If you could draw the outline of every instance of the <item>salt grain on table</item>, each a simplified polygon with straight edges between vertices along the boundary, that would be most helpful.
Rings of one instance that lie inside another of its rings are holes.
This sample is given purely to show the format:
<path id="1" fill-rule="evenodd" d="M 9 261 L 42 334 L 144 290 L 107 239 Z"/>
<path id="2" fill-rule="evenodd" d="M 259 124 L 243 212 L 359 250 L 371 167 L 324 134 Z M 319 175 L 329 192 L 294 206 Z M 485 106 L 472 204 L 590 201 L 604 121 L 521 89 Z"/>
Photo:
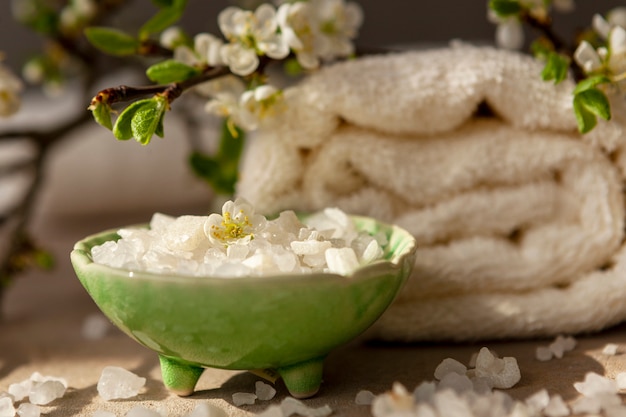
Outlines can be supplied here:
<path id="1" fill-rule="evenodd" d="M 619 345 L 613 343 L 609 343 L 604 346 L 604 347 L 602 351 L 602 354 L 610 356 L 614 356 L 618 353 Z"/>
<path id="2" fill-rule="evenodd" d="M 228 417 L 228 414 L 223 409 L 211 404 L 208 402 L 202 402 L 195 407 L 190 413 L 185 415 L 184 417 Z"/>
<path id="3" fill-rule="evenodd" d="M 251 393 L 237 392 L 232 395 L 233 404 L 236 406 L 247 405 L 253 405 L 258 397 L 255 394 Z"/>
<path id="4" fill-rule="evenodd" d="M 375 397 L 375 395 L 370 391 L 366 390 L 362 390 L 357 393 L 357 394 L 355 398 L 355 404 L 360 405 L 371 405 Z"/>
<path id="5" fill-rule="evenodd" d="M 41 412 L 40 408 L 36 405 L 28 403 L 23 403 L 21 404 L 20 404 L 17 410 L 17 414 L 21 417 L 40 417 L 41 413 Z"/>
<path id="6" fill-rule="evenodd" d="M 13 400 L 9 397 L 0 397 L 0 416 L 14 416 L 16 412 L 13 402 Z"/>
<path id="7" fill-rule="evenodd" d="M 274 398 L 276 394 L 276 390 L 271 385 L 267 384 L 262 381 L 256 381 L 255 386 L 255 394 L 258 399 L 262 401 L 268 401 Z"/>
<path id="8" fill-rule="evenodd" d="M 120 367 L 112 366 L 106 366 L 103 370 L 97 385 L 98 394 L 105 400 L 120 399 L 130 398 L 136 396 L 146 383 L 146 379 L 135 374 Z"/>
<path id="9" fill-rule="evenodd" d="M 35 383 L 29 394 L 29 400 L 32 404 L 43 405 L 48 404 L 57 399 L 63 397 L 67 388 L 59 381 L 49 380 L 39 383 Z"/>

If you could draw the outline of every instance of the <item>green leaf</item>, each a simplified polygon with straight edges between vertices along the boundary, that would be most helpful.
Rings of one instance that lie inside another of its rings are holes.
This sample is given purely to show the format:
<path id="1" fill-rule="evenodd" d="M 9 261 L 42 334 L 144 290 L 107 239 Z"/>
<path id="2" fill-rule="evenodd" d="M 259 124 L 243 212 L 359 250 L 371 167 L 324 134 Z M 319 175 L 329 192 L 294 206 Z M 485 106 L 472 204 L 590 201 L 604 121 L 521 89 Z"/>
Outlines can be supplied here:
<path id="1" fill-rule="evenodd" d="M 128 140 L 133 137 L 133 133 L 131 127 L 131 122 L 137 111 L 144 105 L 153 99 L 145 99 L 143 100 L 139 100 L 131 104 L 124 109 L 117 119 L 113 127 L 112 131 L 115 137 L 119 140 Z"/>
<path id="2" fill-rule="evenodd" d="M 167 106 L 164 97 L 154 97 L 154 98 L 146 100 L 146 102 L 137 109 L 131 120 L 130 127 L 134 138 L 143 145 L 147 145 L 150 141 L 153 135 L 158 131 L 162 133 L 164 128 L 162 127 L 164 114 Z"/>
<path id="3" fill-rule="evenodd" d="M 112 130 L 113 126 L 112 127 L 111 112 L 111 107 L 107 103 L 99 102 L 91 109 L 94 118 L 96 122 L 107 129 Z"/>
<path id="4" fill-rule="evenodd" d="M 541 74 L 544 81 L 554 80 L 554 83 L 557 84 L 566 79 L 568 72 L 570 62 L 569 58 L 563 55 L 559 54 L 555 52 L 549 52 L 547 58 L 546 64 Z"/>
<path id="5" fill-rule="evenodd" d="M 607 83 L 611 83 L 611 80 L 607 77 L 603 75 L 599 75 L 590 77 L 580 81 L 575 88 L 573 92 L 575 95 L 579 93 L 596 87 L 597 85 Z"/>
<path id="6" fill-rule="evenodd" d="M 530 49 L 533 55 L 534 56 L 539 59 L 546 60 L 551 52 L 553 52 L 553 47 L 552 43 L 545 38 L 540 38 L 533 41 L 530 46 Z"/>
<path id="7" fill-rule="evenodd" d="M 573 107 L 578 127 L 579 132 L 584 134 L 589 132 L 596 126 L 597 122 L 596 116 L 589 111 L 582 103 L 578 95 L 575 95 L 573 101 Z"/>
<path id="8" fill-rule="evenodd" d="M 200 70 L 176 60 L 171 59 L 153 65 L 147 69 L 146 74 L 150 80 L 156 83 L 164 84 L 182 81 L 196 75 L 200 74 Z"/>
<path id="9" fill-rule="evenodd" d="M 138 49 L 140 45 L 140 42 L 132 36 L 120 30 L 104 27 L 90 27 L 85 29 L 85 35 L 91 44 L 102 51 L 109 54 L 118 56 L 133 55 Z"/>
<path id="10" fill-rule="evenodd" d="M 158 33 L 166 29 L 176 23 L 182 16 L 186 6 L 187 0 L 173 0 L 169 6 L 163 8 L 158 12 L 141 27 L 139 33 L 139 37 L 142 39 L 147 38 L 150 34 Z"/>
<path id="11" fill-rule="evenodd" d="M 493 10 L 498 16 L 503 17 L 509 17 L 514 15 L 518 15 L 522 10 L 522 6 L 519 1 L 515 0 L 489 0 L 489 8 Z"/>
<path id="12" fill-rule="evenodd" d="M 606 120 L 610 120 L 611 114 L 610 104 L 606 95 L 598 89 L 594 88 L 590 88 L 575 95 L 575 101 L 577 98 L 581 105 L 591 113 Z"/>

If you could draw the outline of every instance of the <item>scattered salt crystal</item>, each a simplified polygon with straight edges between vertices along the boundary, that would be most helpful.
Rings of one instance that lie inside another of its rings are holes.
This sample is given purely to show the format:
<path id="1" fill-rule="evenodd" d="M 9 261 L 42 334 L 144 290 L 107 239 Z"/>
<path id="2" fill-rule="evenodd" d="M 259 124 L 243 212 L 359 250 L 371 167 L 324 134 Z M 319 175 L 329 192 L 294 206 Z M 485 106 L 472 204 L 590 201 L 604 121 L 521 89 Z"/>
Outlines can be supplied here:
<path id="1" fill-rule="evenodd" d="M 394 381 L 391 392 L 385 393 L 376 397 L 372 403 L 371 411 L 374 417 L 383 417 L 391 415 L 395 413 L 401 414 L 411 412 L 414 404 L 414 400 L 413 396 L 409 394 L 403 384 Z"/>
<path id="2" fill-rule="evenodd" d="M 8 392 L 10 394 L 13 396 L 15 401 L 20 401 L 27 397 L 32 387 L 32 381 L 29 379 L 23 381 L 9 385 Z"/>
<path id="3" fill-rule="evenodd" d="M 208 246 L 208 243 L 205 234 L 204 226 L 207 219 L 203 216 L 184 215 L 176 218 L 173 222 L 166 226 L 165 231 L 163 235 L 163 239 L 168 248 L 175 251 L 192 251 L 199 248 L 204 244 Z"/>
<path id="4" fill-rule="evenodd" d="M 569 415 L 570 411 L 563 399 L 560 395 L 553 395 L 550 399 L 549 403 L 543 410 L 544 414 L 548 417 L 565 417 Z"/>
<path id="5" fill-rule="evenodd" d="M 537 360 L 545 362 L 550 360 L 553 358 L 553 354 L 552 350 L 548 347 L 544 346 L 540 346 L 536 348 L 535 356 Z"/>
<path id="6" fill-rule="evenodd" d="M 465 375 L 467 371 L 467 367 L 460 362 L 454 359 L 450 358 L 446 358 L 437 366 L 434 373 L 434 377 L 438 380 L 440 380 L 449 373 L 455 373 L 461 375 Z"/>
<path id="7" fill-rule="evenodd" d="M 156 411 L 152 410 L 140 405 L 136 405 L 128 411 L 125 415 L 125 417 L 164 417 Z"/>
<path id="8" fill-rule="evenodd" d="M 266 409 L 261 413 L 256 415 L 256 417 L 287 417 L 285 414 L 284 416 L 281 406 L 277 405 L 272 405 Z"/>
<path id="9" fill-rule="evenodd" d="M 116 414 L 108 411 L 102 410 L 96 410 L 92 415 L 91 417 L 117 417 Z"/>
<path id="10" fill-rule="evenodd" d="M 549 349 L 553 354 L 555 358 L 560 359 L 564 356 L 565 348 L 561 340 L 556 340 L 548 346 Z"/>
<path id="11" fill-rule="evenodd" d="M 265 383 L 262 381 L 256 381 L 255 386 L 255 394 L 258 399 L 262 401 L 267 401 L 273 399 L 276 394 L 276 389 L 270 385 Z"/>
<path id="12" fill-rule="evenodd" d="M 471 380 L 465 375 L 461 375 L 454 372 L 450 372 L 445 375 L 441 380 L 438 387 L 439 390 L 450 389 L 460 394 L 469 391 L 473 390 L 473 384 Z"/>
<path id="13" fill-rule="evenodd" d="M 546 389 L 542 389 L 537 392 L 526 398 L 525 403 L 530 410 L 532 414 L 538 414 L 545 409 L 548 405 L 550 401 L 550 397 L 548 392 Z"/>
<path id="14" fill-rule="evenodd" d="M 283 416 L 286 417 L 296 414 L 305 417 L 324 417 L 328 416 L 332 413 L 332 409 L 327 405 L 320 407 L 316 408 L 312 408 L 307 406 L 302 402 L 292 397 L 287 397 L 281 402 L 280 406 Z"/>
<path id="15" fill-rule="evenodd" d="M 235 406 L 248 405 L 253 405 L 258 397 L 254 394 L 252 393 L 248 393 L 238 392 L 232 395 L 232 399 Z"/>
<path id="16" fill-rule="evenodd" d="M 453 417 L 472 416 L 472 411 L 467 401 L 452 390 L 444 390 L 442 391 L 438 391 L 434 398 L 434 406 L 439 415 Z"/>
<path id="17" fill-rule="evenodd" d="M 619 347 L 619 345 L 613 343 L 609 343 L 604 346 L 604 347 L 602 351 L 602 354 L 612 356 L 616 355 L 618 351 Z"/>
<path id="18" fill-rule="evenodd" d="M 44 405 L 48 404 L 56 399 L 61 398 L 65 394 L 66 388 L 60 381 L 52 380 L 47 380 L 47 381 L 35 383 L 29 394 L 29 401 L 33 404 L 40 405 Z"/>
<path id="19" fill-rule="evenodd" d="M 484 346 L 479 352 L 476 360 L 475 377 L 484 377 L 490 379 L 494 388 L 507 389 L 513 387 L 521 378 L 521 374 L 518 366 L 517 361 L 514 357 L 509 357 L 499 358 Z"/>
<path id="20" fill-rule="evenodd" d="M 599 414 L 602 408 L 601 402 L 598 398 L 592 397 L 588 397 L 584 396 L 575 400 L 571 405 L 571 409 L 572 413 L 578 415 L 582 415 L 586 414 L 593 415 Z"/>
<path id="21" fill-rule="evenodd" d="M 28 403 L 21 403 L 17 410 L 17 414 L 21 417 L 40 417 L 41 413 L 40 409 L 37 405 Z"/>
<path id="22" fill-rule="evenodd" d="M 97 340 L 102 339 L 111 328 L 112 327 L 110 321 L 100 313 L 95 313 L 87 316 L 82 323 L 81 332 L 82 337 L 88 340 Z"/>
<path id="23" fill-rule="evenodd" d="M 602 394 L 614 394 L 618 392 L 617 384 L 615 381 L 600 375 L 594 372 L 588 372 L 585 376 L 584 382 L 578 382 L 574 383 L 574 387 L 578 392 L 587 397 L 593 397 Z"/>
<path id="24" fill-rule="evenodd" d="M 103 369 L 97 385 L 98 394 L 105 400 L 120 399 L 130 398 L 136 396 L 141 388 L 145 385 L 146 379 L 135 374 L 120 367 L 112 366 L 108 366 Z"/>
<path id="25" fill-rule="evenodd" d="M 228 414 L 221 408 L 207 402 L 202 402 L 195 407 L 190 413 L 185 415 L 184 417 L 228 417 Z"/>
<path id="26" fill-rule="evenodd" d="M 413 393 L 413 397 L 416 402 L 426 402 L 430 400 L 434 395 L 436 391 L 437 386 L 435 382 L 431 381 L 423 381 L 414 389 Z"/>
<path id="27" fill-rule="evenodd" d="M 0 400 L 0 416 L 5 417 L 14 417 L 16 412 L 12 399 L 9 397 L 1 397 Z"/>
<path id="28" fill-rule="evenodd" d="M 616 375 L 615 380 L 619 391 L 620 390 L 626 390 L 626 372 L 621 372 Z"/>
<path id="29" fill-rule="evenodd" d="M 362 390 L 357 393 L 357 394 L 355 398 L 355 404 L 360 405 L 371 405 L 375 397 L 375 395 L 370 391 L 366 390 Z"/>

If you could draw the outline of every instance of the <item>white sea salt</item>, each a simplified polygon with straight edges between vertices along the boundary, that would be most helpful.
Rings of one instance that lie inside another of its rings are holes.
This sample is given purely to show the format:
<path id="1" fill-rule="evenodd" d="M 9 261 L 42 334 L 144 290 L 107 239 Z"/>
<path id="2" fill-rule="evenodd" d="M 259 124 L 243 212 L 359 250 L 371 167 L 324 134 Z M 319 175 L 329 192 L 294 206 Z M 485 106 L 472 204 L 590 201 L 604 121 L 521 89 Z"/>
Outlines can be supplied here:
<path id="1" fill-rule="evenodd" d="M 227 277 L 256 276 L 275 274 L 298 274 L 316 272 L 328 272 L 347 275 L 363 264 L 370 263 L 382 257 L 386 236 L 379 234 L 371 236 L 365 232 L 359 232 L 348 215 L 339 209 L 329 208 L 314 214 L 300 221 L 293 211 L 283 211 L 276 219 L 270 220 L 254 212 L 252 206 L 243 199 L 224 203 L 222 215 L 173 217 L 158 213 L 153 215 L 149 229 L 137 228 L 127 228 L 117 231 L 121 238 L 117 242 L 109 241 L 92 249 L 92 257 L 95 263 L 132 270 L 143 270 L 158 273 L 176 273 L 186 275 Z"/>
<path id="2" fill-rule="evenodd" d="M 20 404 L 17 410 L 17 414 L 21 417 L 40 417 L 41 413 L 40 407 L 34 404 L 28 403 L 24 403 Z"/>
<path id="3" fill-rule="evenodd" d="M 128 411 L 125 415 L 125 417 L 163 417 L 160 413 L 154 410 L 152 410 L 140 405 L 136 405 Z"/>
<path id="4" fill-rule="evenodd" d="M 604 347 L 602 351 L 602 354 L 610 356 L 614 356 L 618 353 L 619 345 L 613 343 L 609 343 L 604 346 Z"/>
<path id="5" fill-rule="evenodd" d="M 112 327 L 110 321 L 104 316 L 100 313 L 95 313 L 87 316 L 83 321 L 81 329 L 81 333 L 82 337 L 88 340 L 98 340 L 103 338 L 106 334 Z"/>
<path id="6" fill-rule="evenodd" d="M 376 396 L 370 391 L 368 390 L 361 390 L 356 394 L 355 399 L 355 404 L 360 405 L 371 405 L 371 404 Z"/>
<path id="7" fill-rule="evenodd" d="M 276 389 L 270 385 L 265 383 L 262 381 L 256 381 L 255 386 L 255 394 L 257 398 L 262 401 L 268 401 L 274 398 L 276 394 Z"/>
<path id="8" fill-rule="evenodd" d="M 57 399 L 62 397 L 65 393 L 66 388 L 60 381 L 52 380 L 48 380 L 43 382 L 35 383 L 29 393 L 29 400 L 32 404 L 41 405 L 46 405 Z"/>
<path id="9" fill-rule="evenodd" d="M 557 394 L 550 397 L 550 400 L 547 406 L 543 409 L 544 414 L 548 417 L 564 417 L 569 416 L 570 412 L 569 408 L 561 396 Z"/>
<path id="10" fill-rule="evenodd" d="M 514 357 L 507 357 L 499 358 L 487 348 L 483 347 L 479 352 L 476 361 L 475 373 L 476 377 L 481 377 L 488 378 L 492 383 L 494 388 L 507 389 L 513 387 L 521 379 L 521 375 L 517 361 Z"/>
<path id="11" fill-rule="evenodd" d="M 202 402 L 195 407 L 192 411 L 183 417 L 229 417 L 225 410 L 208 402 Z"/>
<path id="12" fill-rule="evenodd" d="M 298 400 L 292 397 L 287 397 L 281 401 L 280 408 L 282 412 L 282 417 L 288 417 L 293 415 L 297 415 L 305 417 L 325 417 L 329 416 L 333 412 L 330 406 L 326 405 L 317 408 L 309 407 L 301 401 Z"/>
<path id="13" fill-rule="evenodd" d="M 232 395 L 233 404 L 236 406 L 247 405 L 252 405 L 256 402 L 257 396 L 253 393 L 237 392 Z"/>
<path id="14" fill-rule="evenodd" d="M 578 392 L 587 397 L 592 397 L 604 394 L 616 394 L 618 391 L 617 384 L 615 381 L 594 372 L 587 372 L 583 382 L 578 382 L 574 383 L 574 387 Z"/>
<path id="15" fill-rule="evenodd" d="M 6 396 L 8 397 L 0 397 L 0 417 L 14 417 L 16 413 L 16 410 L 14 406 L 13 401 L 10 397 Z"/>
<path id="16" fill-rule="evenodd" d="M 454 359 L 450 358 L 446 358 L 437 366 L 434 373 L 434 377 L 438 380 L 442 380 L 448 373 L 455 373 L 461 375 L 465 375 L 467 371 L 467 367 L 460 362 Z"/>
<path id="17" fill-rule="evenodd" d="M 135 374 L 123 368 L 115 366 L 108 366 L 103 369 L 97 385 L 97 389 L 100 396 L 107 401 L 114 399 L 121 399 L 130 398 L 136 396 L 146 383 L 146 379 Z"/>
<path id="18" fill-rule="evenodd" d="M 551 349 L 549 347 L 545 346 L 539 346 L 536 348 L 535 355 L 536 359 L 543 362 L 548 361 L 550 361 L 553 357 L 553 353 Z"/>

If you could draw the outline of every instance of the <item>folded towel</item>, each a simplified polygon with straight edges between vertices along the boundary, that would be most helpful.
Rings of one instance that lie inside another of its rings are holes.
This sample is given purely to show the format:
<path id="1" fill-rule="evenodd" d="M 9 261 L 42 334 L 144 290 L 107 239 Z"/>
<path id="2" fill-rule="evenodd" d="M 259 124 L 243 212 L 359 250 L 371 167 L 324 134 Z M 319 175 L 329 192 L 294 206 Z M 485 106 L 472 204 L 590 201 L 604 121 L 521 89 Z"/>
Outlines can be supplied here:
<path id="1" fill-rule="evenodd" d="M 602 122 L 586 136 L 578 134 L 572 107 L 572 80 L 556 85 L 540 80 L 542 64 L 525 55 L 484 47 L 457 45 L 446 48 L 363 58 L 327 67 L 286 91 L 287 111 L 273 128 L 259 132 L 251 141 L 243 159 L 237 193 L 249 199 L 261 212 L 274 213 L 284 209 L 315 210 L 334 205 L 352 213 L 368 215 L 403 226 L 415 235 L 419 245 L 414 272 L 395 302 L 369 332 L 372 337 L 391 340 L 459 340 L 542 336 L 598 330 L 626 319 L 626 248 L 624 244 L 624 184 L 626 176 L 626 125 Z"/>

